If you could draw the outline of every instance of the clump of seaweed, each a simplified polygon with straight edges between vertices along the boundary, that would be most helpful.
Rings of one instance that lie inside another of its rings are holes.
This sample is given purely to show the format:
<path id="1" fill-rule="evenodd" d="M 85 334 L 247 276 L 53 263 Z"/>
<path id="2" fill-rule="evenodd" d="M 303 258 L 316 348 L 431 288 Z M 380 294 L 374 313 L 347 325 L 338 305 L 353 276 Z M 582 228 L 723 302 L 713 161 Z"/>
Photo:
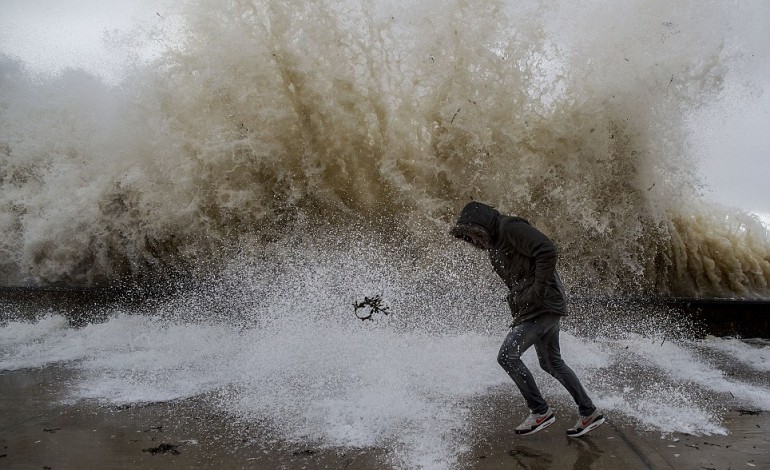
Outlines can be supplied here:
<path id="1" fill-rule="evenodd" d="M 373 321 L 373 315 L 376 313 L 381 313 L 384 315 L 390 315 L 389 307 L 383 304 L 381 295 L 376 295 L 373 297 L 367 297 L 365 296 L 363 301 L 353 303 L 354 313 L 359 320 L 368 320 Z M 359 313 L 359 310 L 365 309 L 368 308 L 368 314 L 365 312 Z"/>

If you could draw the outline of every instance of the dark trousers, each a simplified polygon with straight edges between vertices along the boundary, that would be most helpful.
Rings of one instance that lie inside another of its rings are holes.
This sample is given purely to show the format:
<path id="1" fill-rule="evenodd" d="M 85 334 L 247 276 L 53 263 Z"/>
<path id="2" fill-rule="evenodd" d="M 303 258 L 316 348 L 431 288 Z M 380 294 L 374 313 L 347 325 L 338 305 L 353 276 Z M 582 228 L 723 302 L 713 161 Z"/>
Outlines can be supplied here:
<path id="1" fill-rule="evenodd" d="M 534 345 L 541 368 L 558 380 L 571 395 L 578 406 L 580 415 L 587 416 L 593 413 L 595 407 L 575 374 L 565 363 L 561 357 L 559 342 L 559 327 L 560 315 L 547 313 L 512 327 L 510 332 L 505 339 L 499 351 L 498 362 L 513 380 L 519 389 L 531 411 L 540 414 L 545 413 L 548 407 L 539 390 L 531 373 L 521 359 L 521 355 L 530 347 Z"/>

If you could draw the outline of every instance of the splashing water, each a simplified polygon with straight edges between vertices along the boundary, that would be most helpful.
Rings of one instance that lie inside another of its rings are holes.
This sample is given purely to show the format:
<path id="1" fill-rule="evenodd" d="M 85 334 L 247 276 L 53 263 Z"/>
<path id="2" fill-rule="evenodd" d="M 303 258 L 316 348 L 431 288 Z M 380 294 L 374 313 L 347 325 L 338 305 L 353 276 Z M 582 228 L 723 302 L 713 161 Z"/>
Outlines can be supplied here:
<path id="1" fill-rule="evenodd" d="M 0 57 L 0 277 L 4 284 L 92 285 L 132 279 L 152 283 L 177 274 L 195 279 L 194 285 L 141 315 L 130 309 L 110 312 L 106 321 L 74 329 L 56 312 L 30 322 L 6 321 L 0 328 L 0 370 L 62 364 L 79 371 L 68 397 L 118 404 L 200 397 L 238 421 L 270 420 L 283 438 L 332 446 L 395 446 L 397 467 L 447 468 L 468 448 L 472 400 L 510 382 L 493 361 L 508 319 L 502 287 L 482 256 L 449 239 L 445 230 L 457 210 L 472 196 L 528 218 L 560 245 L 560 267 L 573 293 L 638 292 L 689 295 L 767 296 L 770 260 L 767 229 L 755 217 L 702 203 L 694 156 L 688 152 L 688 122 L 701 106 L 721 99 L 724 84 L 757 47 L 738 32 L 753 24 L 747 3 L 636 1 L 624 4 L 479 1 L 377 3 L 311 0 L 288 6 L 279 1 L 191 1 L 177 14 L 162 15 L 175 24 L 166 37 L 150 32 L 165 48 L 151 63 L 135 64 L 118 85 L 106 85 L 83 71 L 69 70 L 54 78 L 34 77 L 18 60 Z M 645 311 L 641 324 L 586 305 L 574 305 L 561 345 L 600 408 L 660 432 L 725 433 L 720 419 L 724 402 L 768 410 L 767 347 L 714 338 L 696 342 L 677 332 L 665 312 Z M 355 319 L 352 303 L 379 294 L 392 313 L 367 323 Z M 549 398 L 570 407 L 568 394 L 539 370 L 532 354 L 525 357 Z M 728 375 L 737 364 L 748 373 Z"/>
<path id="2" fill-rule="evenodd" d="M 223 411 L 232 421 L 270 423 L 282 440 L 325 447 L 380 447 L 393 449 L 392 464 L 400 468 L 450 468 L 473 444 L 474 400 L 503 390 L 515 397 L 514 385 L 494 361 L 509 317 L 502 299 L 505 290 L 494 281 L 483 262 L 459 246 L 449 247 L 443 265 L 405 270 L 388 262 L 403 255 L 391 251 L 389 246 L 358 240 L 328 250 L 328 240 L 293 241 L 274 245 L 260 258 L 245 255 L 209 280 L 209 284 L 168 300 L 148 315 L 116 310 L 103 322 L 72 329 L 65 318 L 54 313 L 32 322 L 7 322 L 0 330 L 0 371 L 60 364 L 78 372 L 66 390 L 65 401 L 91 400 L 114 405 L 167 401 L 195 397 Z M 618 422 L 627 421 L 639 428 L 665 433 L 726 434 L 720 418 L 728 406 L 770 409 L 766 375 L 769 346 L 714 338 L 700 341 L 677 338 L 653 311 L 644 314 L 650 323 L 631 328 L 612 322 L 613 314 L 574 310 L 572 315 L 591 322 L 593 334 L 583 337 L 562 331 L 562 350 L 598 405 Z M 358 292 L 379 292 L 393 312 L 368 323 L 355 318 L 352 303 Z M 551 403 L 573 409 L 571 398 L 557 382 L 541 371 L 531 350 L 524 357 Z M 424 276 L 443 270 L 471 275 Z"/>
<path id="3" fill-rule="evenodd" d="M 147 278 L 192 267 L 208 270 L 226 261 L 245 238 L 259 245 L 283 236 L 303 213 L 345 228 L 362 220 L 373 230 L 408 233 L 418 247 L 443 242 L 447 222 L 470 196 L 530 219 L 561 246 L 563 269 L 574 284 L 687 295 L 766 295 L 770 264 L 766 229 L 752 216 L 698 204 L 699 187 L 688 145 L 687 119 L 704 103 L 716 101 L 731 71 L 743 68 L 755 46 L 735 30 L 751 23 L 751 11 L 721 3 L 641 1 L 609 8 L 594 3 L 557 6 L 547 2 L 455 1 L 450 3 L 311 1 L 292 6 L 268 1 L 190 2 L 179 14 L 163 16 L 175 27 L 158 26 L 152 37 L 166 47 L 152 63 L 135 65 L 118 87 L 108 87 L 84 72 L 68 71 L 53 79 L 33 78 L 20 63 L 4 57 L 0 87 L 0 196 L 4 283 L 58 283 L 86 285 L 128 278 Z"/>

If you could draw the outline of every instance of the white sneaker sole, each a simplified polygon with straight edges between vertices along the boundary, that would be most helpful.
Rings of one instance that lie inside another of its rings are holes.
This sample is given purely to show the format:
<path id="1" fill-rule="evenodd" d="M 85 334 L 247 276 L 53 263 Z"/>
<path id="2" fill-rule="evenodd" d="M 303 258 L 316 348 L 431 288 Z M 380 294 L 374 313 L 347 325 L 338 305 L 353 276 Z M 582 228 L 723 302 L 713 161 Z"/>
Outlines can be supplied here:
<path id="1" fill-rule="evenodd" d="M 605 417 L 604 419 L 603 417 L 598 420 L 595 421 L 585 428 L 579 432 L 574 434 L 567 434 L 569 438 L 570 437 L 580 437 L 597 428 L 603 424 L 605 423 Z"/>
<path id="2" fill-rule="evenodd" d="M 534 428 L 529 430 L 522 430 L 516 429 L 515 432 L 518 435 L 530 435 L 538 432 L 546 428 L 555 422 L 555 416 L 553 416 Z"/>

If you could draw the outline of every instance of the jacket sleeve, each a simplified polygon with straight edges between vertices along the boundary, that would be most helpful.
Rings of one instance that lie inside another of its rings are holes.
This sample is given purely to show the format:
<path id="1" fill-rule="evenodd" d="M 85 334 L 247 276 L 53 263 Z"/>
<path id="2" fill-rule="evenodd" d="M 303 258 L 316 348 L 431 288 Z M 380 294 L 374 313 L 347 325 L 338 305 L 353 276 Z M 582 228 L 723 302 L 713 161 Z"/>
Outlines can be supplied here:
<path id="1" fill-rule="evenodd" d="M 553 279 L 557 261 L 557 249 L 553 242 L 541 232 L 525 222 L 514 222 L 506 224 L 505 236 L 513 248 L 523 255 L 533 259 L 534 265 L 534 280 L 531 293 L 539 299 L 543 299 L 549 282 Z"/>

